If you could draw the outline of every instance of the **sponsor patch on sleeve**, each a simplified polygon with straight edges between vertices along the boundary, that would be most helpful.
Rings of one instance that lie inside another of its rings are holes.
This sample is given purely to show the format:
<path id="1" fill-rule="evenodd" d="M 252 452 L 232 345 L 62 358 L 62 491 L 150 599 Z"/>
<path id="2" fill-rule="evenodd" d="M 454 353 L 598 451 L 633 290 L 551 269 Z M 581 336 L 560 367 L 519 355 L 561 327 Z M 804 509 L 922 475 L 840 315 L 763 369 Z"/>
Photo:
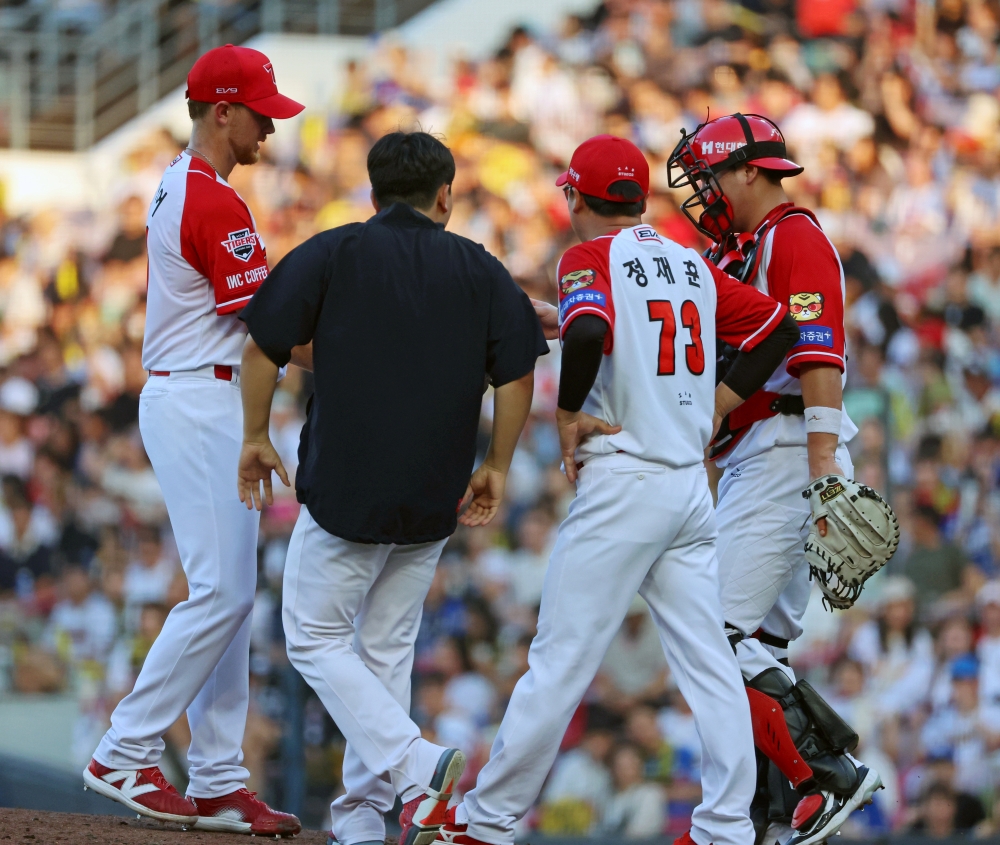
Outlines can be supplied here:
<path id="1" fill-rule="evenodd" d="M 789 310 L 793 318 L 799 322 L 809 322 L 817 319 L 822 315 L 824 299 L 822 293 L 794 293 L 789 298 Z"/>
<path id="2" fill-rule="evenodd" d="M 559 308 L 559 318 L 562 322 L 569 310 L 578 305 L 585 303 L 596 305 L 602 309 L 606 307 L 606 298 L 604 294 L 598 291 L 583 291 L 574 294 L 563 300 Z"/>
<path id="3" fill-rule="evenodd" d="M 581 289 L 592 285 L 596 279 L 596 275 L 594 269 L 584 269 L 570 272 L 564 275 L 560 281 L 560 287 L 561 293 L 565 296 L 573 293 Z"/>
<path id="4" fill-rule="evenodd" d="M 795 346 L 811 345 L 822 346 L 833 349 L 834 343 L 833 329 L 823 326 L 814 326 L 806 327 L 804 326 L 800 328 L 800 337 Z"/>

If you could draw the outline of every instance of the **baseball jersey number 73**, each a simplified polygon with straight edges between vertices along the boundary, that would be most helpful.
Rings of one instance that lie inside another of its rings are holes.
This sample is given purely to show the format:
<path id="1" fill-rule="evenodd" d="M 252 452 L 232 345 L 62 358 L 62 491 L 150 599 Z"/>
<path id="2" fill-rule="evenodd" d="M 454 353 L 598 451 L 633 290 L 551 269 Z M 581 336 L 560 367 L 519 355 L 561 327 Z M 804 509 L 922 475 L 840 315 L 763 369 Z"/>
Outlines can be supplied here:
<path id="1" fill-rule="evenodd" d="M 650 322 L 661 322 L 659 341 L 657 376 L 675 375 L 675 346 L 676 324 L 672 301 L 668 300 L 647 300 L 647 308 Z M 690 342 L 685 345 L 685 361 L 689 372 L 695 375 L 703 374 L 705 367 L 705 356 L 701 333 L 701 318 L 696 304 L 690 300 L 685 300 L 680 307 L 682 326 L 688 329 L 690 334 Z"/>

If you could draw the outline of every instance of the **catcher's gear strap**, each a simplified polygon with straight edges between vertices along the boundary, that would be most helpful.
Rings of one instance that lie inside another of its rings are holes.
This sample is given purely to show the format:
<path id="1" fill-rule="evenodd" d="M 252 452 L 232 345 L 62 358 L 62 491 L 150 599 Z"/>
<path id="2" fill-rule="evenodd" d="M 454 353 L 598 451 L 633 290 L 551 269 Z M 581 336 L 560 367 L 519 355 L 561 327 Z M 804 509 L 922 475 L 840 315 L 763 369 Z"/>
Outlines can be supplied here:
<path id="1" fill-rule="evenodd" d="M 747 685 L 746 689 L 750 705 L 753 733 L 755 745 L 775 764 L 786 778 L 796 787 L 813 778 L 813 772 L 797 749 L 789 731 L 781 704 L 773 698 Z"/>
<path id="2" fill-rule="evenodd" d="M 755 422 L 782 414 L 788 416 L 804 414 L 804 401 L 800 395 L 781 394 L 760 390 L 752 395 L 725 418 L 716 437 L 711 443 L 709 457 L 713 460 L 727 453 L 749 429 Z"/>
<path id="3" fill-rule="evenodd" d="M 765 645 L 781 649 L 788 649 L 790 644 L 790 640 L 778 637 L 759 629 L 751 636 Z"/>

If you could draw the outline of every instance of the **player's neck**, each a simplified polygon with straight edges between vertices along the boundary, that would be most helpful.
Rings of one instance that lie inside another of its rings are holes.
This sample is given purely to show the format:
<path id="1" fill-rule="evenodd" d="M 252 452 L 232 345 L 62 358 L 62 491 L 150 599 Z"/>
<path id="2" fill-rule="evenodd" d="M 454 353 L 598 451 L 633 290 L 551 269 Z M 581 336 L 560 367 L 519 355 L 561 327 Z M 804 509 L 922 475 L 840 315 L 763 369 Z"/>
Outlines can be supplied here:
<path id="1" fill-rule="evenodd" d="M 747 221 L 754 221 L 742 231 L 754 232 L 775 208 L 790 201 L 787 195 L 781 186 L 767 184 L 767 189 L 760 192 L 746 217 Z"/>
<path id="2" fill-rule="evenodd" d="M 622 229 L 639 225 L 643 222 L 641 215 L 632 217 L 622 216 L 611 218 L 601 217 L 594 215 L 591 219 L 581 220 L 576 232 L 583 242 L 614 233 Z"/>
<path id="3" fill-rule="evenodd" d="M 208 163 L 224 180 L 228 181 L 229 177 L 237 162 L 233 151 L 224 135 L 207 131 L 196 122 L 192 127 L 192 133 L 187 149 L 194 156 Z"/>

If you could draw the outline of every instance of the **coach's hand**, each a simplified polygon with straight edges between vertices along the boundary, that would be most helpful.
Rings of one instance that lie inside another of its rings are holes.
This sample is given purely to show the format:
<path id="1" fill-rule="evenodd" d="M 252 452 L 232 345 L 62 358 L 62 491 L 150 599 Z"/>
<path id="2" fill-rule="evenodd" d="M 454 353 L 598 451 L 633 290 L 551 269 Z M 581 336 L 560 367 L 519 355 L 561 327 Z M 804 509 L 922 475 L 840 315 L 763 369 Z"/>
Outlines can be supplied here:
<path id="1" fill-rule="evenodd" d="M 485 526 L 493 520 L 503 498 L 506 480 L 506 473 L 483 462 L 472 475 L 460 508 L 469 502 L 468 508 L 459 518 L 460 523 L 469 527 Z"/>
<path id="2" fill-rule="evenodd" d="M 574 483 L 577 479 L 577 470 L 575 456 L 576 449 L 585 438 L 594 433 L 608 435 L 617 433 L 621 431 L 621 426 L 614 426 L 593 416 L 580 411 L 572 412 L 557 408 L 556 413 L 556 419 L 565 472 L 568 480 Z"/>
<path id="3" fill-rule="evenodd" d="M 541 300 L 531 299 L 531 302 L 542 326 L 544 336 L 546 340 L 558 339 L 559 334 L 558 309 L 554 306 Z"/>
<path id="4" fill-rule="evenodd" d="M 273 504 L 271 473 L 275 471 L 286 487 L 290 486 L 286 471 L 277 452 L 269 440 L 265 439 L 258 441 L 244 440 L 239 461 L 238 478 L 238 490 L 240 501 L 245 503 L 249 510 L 255 507 L 258 511 L 262 510 L 264 500 L 269 505 Z M 261 482 L 263 482 L 263 495 L 261 491 Z"/>

